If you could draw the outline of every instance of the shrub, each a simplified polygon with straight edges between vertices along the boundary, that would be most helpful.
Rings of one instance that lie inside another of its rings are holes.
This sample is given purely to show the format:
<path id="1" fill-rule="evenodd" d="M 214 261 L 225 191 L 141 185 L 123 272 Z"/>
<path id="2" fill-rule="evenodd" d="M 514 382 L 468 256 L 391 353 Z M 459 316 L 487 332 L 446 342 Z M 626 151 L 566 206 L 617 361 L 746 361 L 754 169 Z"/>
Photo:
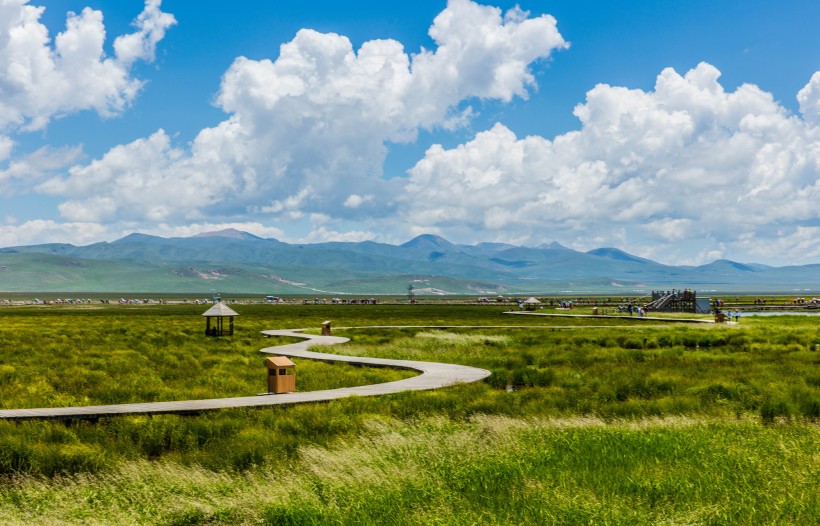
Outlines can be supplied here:
<path id="1" fill-rule="evenodd" d="M 768 399 L 764 402 L 760 410 L 760 415 L 763 422 L 769 424 L 774 423 L 776 419 L 781 418 L 790 419 L 795 413 L 795 409 L 790 401 L 782 398 Z"/>

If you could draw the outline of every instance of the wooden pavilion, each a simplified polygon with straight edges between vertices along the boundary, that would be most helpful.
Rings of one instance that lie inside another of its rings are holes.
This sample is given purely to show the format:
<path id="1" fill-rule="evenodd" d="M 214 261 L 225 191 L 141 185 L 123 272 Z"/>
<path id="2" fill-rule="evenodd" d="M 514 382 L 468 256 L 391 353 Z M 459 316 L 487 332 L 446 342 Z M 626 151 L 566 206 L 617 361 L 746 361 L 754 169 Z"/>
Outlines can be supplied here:
<path id="1" fill-rule="evenodd" d="M 207 336 L 220 336 L 227 335 L 232 336 L 234 332 L 234 317 L 239 314 L 220 301 L 216 303 L 202 315 L 206 318 L 206 328 L 205 332 Z M 226 329 L 224 321 L 227 317 L 229 322 Z M 212 319 L 214 320 L 212 325 Z"/>

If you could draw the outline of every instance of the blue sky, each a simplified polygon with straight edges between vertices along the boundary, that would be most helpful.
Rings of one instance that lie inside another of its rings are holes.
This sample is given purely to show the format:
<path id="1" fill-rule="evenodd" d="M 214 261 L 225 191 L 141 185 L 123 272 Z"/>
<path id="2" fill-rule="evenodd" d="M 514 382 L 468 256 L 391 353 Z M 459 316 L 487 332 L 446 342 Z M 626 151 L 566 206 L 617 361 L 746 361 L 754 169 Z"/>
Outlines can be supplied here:
<path id="1" fill-rule="evenodd" d="M 0 1 L 0 246 L 59 241 L 81 244 L 117 238 L 134 231 L 173 236 L 231 227 L 288 241 L 365 240 L 400 242 L 427 231 L 457 242 L 505 241 L 534 246 L 554 240 L 582 251 L 608 245 L 668 263 L 703 263 L 719 258 L 779 264 L 820 262 L 820 53 L 820 9 L 814 1 L 546 2 L 310 2 L 294 4 L 254 1 L 230 5 L 214 1 Z"/>

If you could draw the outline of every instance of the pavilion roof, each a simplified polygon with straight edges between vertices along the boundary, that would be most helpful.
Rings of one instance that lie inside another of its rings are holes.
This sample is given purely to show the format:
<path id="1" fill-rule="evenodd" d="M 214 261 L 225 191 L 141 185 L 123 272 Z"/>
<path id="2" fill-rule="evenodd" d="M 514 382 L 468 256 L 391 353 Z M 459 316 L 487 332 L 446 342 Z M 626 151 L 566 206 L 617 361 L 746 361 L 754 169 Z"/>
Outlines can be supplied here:
<path id="1" fill-rule="evenodd" d="M 207 317 L 227 317 L 238 316 L 238 313 L 223 303 L 219 302 L 215 304 L 204 313 L 201 315 Z"/>

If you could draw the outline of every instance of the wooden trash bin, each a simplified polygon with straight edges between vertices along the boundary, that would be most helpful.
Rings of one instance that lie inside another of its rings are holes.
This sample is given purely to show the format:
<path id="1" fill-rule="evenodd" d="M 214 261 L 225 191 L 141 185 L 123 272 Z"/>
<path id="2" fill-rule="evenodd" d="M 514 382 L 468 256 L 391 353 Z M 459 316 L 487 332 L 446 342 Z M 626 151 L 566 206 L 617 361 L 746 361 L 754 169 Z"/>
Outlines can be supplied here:
<path id="1" fill-rule="evenodd" d="M 322 336 L 331 336 L 331 321 L 325 321 L 321 323 L 322 327 L 322 331 L 321 332 Z"/>
<path id="2" fill-rule="evenodd" d="M 724 323 L 728 322 L 726 314 L 720 313 L 716 313 L 715 316 L 715 322 L 718 323 Z"/>
<path id="3" fill-rule="evenodd" d="M 599 314 L 599 312 L 598 307 L 593 307 L 592 310 L 592 315 L 594 316 L 598 316 Z"/>
<path id="4" fill-rule="evenodd" d="M 268 369 L 268 393 L 280 394 L 283 393 L 296 392 L 295 378 L 296 380 L 295 363 L 286 357 L 282 356 L 275 357 L 270 357 L 266 359 L 266 365 Z"/>

